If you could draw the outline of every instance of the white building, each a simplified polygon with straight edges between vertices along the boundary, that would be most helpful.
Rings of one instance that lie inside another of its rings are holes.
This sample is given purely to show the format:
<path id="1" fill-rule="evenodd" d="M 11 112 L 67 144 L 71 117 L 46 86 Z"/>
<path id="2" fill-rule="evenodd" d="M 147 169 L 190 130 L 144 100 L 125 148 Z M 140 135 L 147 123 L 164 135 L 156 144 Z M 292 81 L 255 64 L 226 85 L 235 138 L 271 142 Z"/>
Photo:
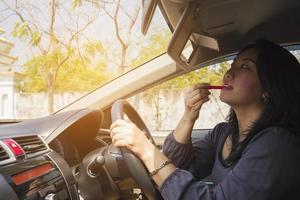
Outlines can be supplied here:
<path id="1" fill-rule="evenodd" d="M 11 50 L 14 46 L 14 44 L 8 41 L 0 36 L 0 119 L 10 119 L 15 118 L 14 102 L 14 80 L 16 76 L 16 73 L 12 71 L 11 65 L 18 59 L 9 55 Z M 4 33 L 4 32 L 0 27 L 0 35 Z"/>

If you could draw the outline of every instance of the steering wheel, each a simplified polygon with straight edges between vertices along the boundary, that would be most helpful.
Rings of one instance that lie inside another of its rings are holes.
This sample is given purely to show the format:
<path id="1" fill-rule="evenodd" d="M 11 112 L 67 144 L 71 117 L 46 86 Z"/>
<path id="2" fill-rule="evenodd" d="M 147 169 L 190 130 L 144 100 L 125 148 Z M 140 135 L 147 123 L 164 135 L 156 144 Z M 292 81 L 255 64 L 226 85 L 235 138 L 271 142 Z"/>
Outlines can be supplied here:
<path id="1" fill-rule="evenodd" d="M 120 151 L 123 158 L 127 167 L 133 178 L 139 186 L 148 199 L 163 199 L 158 191 L 154 186 L 154 184 L 148 174 L 148 172 L 142 161 L 133 153 L 126 148 L 120 148 Z M 140 129 L 144 132 L 146 136 L 150 139 L 153 144 L 155 143 L 147 127 L 142 119 L 135 109 L 125 100 L 120 99 L 116 101 L 112 106 L 111 113 L 112 122 L 113 122 L 119 119 L 124 119 L 124 114 L 126 114 L 129 119 Z"/>

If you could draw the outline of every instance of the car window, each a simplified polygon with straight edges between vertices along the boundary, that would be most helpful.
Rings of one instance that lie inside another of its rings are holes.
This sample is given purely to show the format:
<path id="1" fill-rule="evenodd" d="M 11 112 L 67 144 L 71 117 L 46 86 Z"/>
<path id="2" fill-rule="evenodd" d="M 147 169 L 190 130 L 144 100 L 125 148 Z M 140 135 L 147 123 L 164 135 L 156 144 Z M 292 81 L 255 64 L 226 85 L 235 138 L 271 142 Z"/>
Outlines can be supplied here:
<path id="1" fill-rule="evenodd" d="M 153 136 L 165 137 L 169 132 L 175 128 L 180 119 L 184 111 L 184 96 L 185 90 L 195 83 L 209 83 L 212 85 L 217 85 L 222 84 L 222 77 L 229 68 L 234 56 L 230 56 L 216 61 L 212 64 L 206 67 L 201 68 L 184 75 L 180 76 L 149 89 L 127 99 L 136 109 L 144 120 L 150 131 Z M 194 130 L 204 130 L 211 129 L 218 123 L 226 121 L 226 118 L 230 109 L 228 105 L 220 101 L 219 97 L 220 91 L 218 90 L 211 90 L 210 101 L 204 104 L 201 110 L 200 115 L 194 126 Z M 295 56 L 299 61 L 300 57 L 299 45 L 286 46 Z"/>
<path id="2" fill-rule="evenodd" d="M 220 85 L 222 82 L 222 77 L 229 67 L 231 61 L 227 61 L 226 59 L 222 59 L 221 61 L 191 72 L 189 73 L 175 78 L 129 98 L 128 100 L 137 110 L 145 121 L 152 133 L 159 132 L 168 132 L 174 129 L 184 111 L 184 99 L 185 91 L 192 85 L 199 83 L 209 83 L 212 85 Z M 222 103 L 219 99 L 219 95 L 220 91 L 216 90 L 211 91 L 210 101 L 203 105 L 199 119 L 195 123 L 194 129 L 210 129 L 220 122 L 225 121 L 229 108 L 226 104 Z"/>

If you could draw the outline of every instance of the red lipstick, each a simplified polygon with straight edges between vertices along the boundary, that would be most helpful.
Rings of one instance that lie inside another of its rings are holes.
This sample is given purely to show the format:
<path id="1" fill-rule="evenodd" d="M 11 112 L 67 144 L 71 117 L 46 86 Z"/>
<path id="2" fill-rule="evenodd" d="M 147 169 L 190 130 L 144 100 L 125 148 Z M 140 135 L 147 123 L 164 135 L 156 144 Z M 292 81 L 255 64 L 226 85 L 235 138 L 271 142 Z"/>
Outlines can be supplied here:
<path id="1" fill-rule="evenodd" d="M 223 89 L 225 87 L 223 86 L 207 86 L 206 90 L 207 89 Z"/>

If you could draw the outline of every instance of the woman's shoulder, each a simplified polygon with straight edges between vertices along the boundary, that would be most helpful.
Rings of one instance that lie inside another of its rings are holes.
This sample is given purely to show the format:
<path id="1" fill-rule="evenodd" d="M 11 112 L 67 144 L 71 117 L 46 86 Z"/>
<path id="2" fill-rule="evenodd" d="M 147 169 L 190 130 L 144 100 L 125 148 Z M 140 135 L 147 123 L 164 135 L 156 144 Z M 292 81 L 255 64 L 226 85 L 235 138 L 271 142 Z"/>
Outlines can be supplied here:
<path id="1" fill-rule="evenodd" d="M 283 148 L 292 150 L 294 149 L 298 149 L 299 151 L 300 147 L 299 138 L 297 138 L 295 133 L 293 133 L 289 130 L 281 127 L 273 126 L 264 129 L 257 133 L 250 141 L 246 149 L 249 148 L 253 148 L 253 146 L 256 146 L 257 148 L 266 149 L 270 151 L 277 149 L 281 149 Z"/>
<path id="2" fill-rule="evenodd" d="M 223 130 L 228 128 L 229 127 L 229 123 L 227 122 L 221 122 L 217 124 L 213 129 L 213 130 L 218 131 L 223 131 Z"/>
<path id="3" fill-rule="evenodd" d="M 270 126 L 272 127 L 268 127 L 260 131 L 252 138 L 251 142 L 253 142 L 261 138 L 277 139 L 280 140 L 286 138 L 291 140 L 296 139 L 296 134 L 285 128 L 277 126 Z"/>
<path id="4" fill-rule="evenodd" d="M 222 123 L 218 123 L 211 131 L 211 133 L 218 137 L 229 130 L 229 124 L 226 122 L 220 122 Z"/>
<path id="5" fill-rule="evenodd" d="M 214 143 L 215 144 L 219 143 L 222 139 L 222 138 L 226 137 L 229 130 L 229 124 L 226 122 L 222 122 L 218 124 L 211 130 L 210 135 L 212 139 L 212 140 Z"/>

